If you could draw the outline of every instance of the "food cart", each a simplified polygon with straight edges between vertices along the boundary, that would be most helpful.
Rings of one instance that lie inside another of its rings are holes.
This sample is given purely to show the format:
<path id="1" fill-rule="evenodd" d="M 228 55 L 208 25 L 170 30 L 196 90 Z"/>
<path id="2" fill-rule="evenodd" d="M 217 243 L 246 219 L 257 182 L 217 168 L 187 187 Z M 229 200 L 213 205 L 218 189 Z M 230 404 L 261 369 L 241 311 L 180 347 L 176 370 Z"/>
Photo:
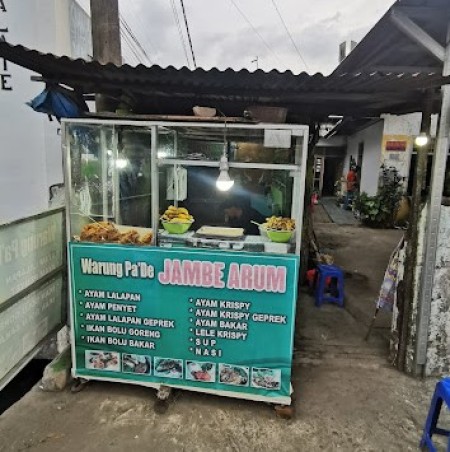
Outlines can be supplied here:
<path id="1" fill-rule="evenodd" d="M 72 356 L 72 375 L 76 378 L 132 383 L 156 388 L 171 387 L 285 405 L 291 404 L 291 372 L 308 137 L 308 127 L 300 125 L 239 123 L 235 122 L 156 122 L 81 119 L 62 121 L 66 184 Z"/>

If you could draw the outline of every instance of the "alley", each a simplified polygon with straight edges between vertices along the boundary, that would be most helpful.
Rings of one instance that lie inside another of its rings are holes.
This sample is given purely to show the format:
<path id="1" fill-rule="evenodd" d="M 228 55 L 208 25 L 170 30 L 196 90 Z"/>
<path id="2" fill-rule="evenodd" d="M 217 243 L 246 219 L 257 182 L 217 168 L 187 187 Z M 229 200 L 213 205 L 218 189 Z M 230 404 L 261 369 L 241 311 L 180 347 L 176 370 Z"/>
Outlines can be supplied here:
<path id="1" fill-rule="evenodd" d="M 188 451 L 214 450 L 221 451 L 279 450 L 288 451 L 340 450 L 374 451 L 416 450 L 434 383 L 431 379 L 424 382 L 410 378 L 389 367 L 379 350 L 362 342 L 365 329 L 345 311 L 329 305 L 317 311 L 310 297 L 303 295 L 299 314 L 299 329 L 297 334 L 293 381 L 296 411 L 294 419 L 289 421 L 278 418 L 270 406 L 259 403 L 179 391 L 166 414 L 158 416 L 153 409 L 155 394 L 154 390 L 128 385 L 94 382 L 81 393 L 44 393 L 36 387 L 0 417 L 0 451 L 61 451 L 74 452 L 102 450 L 121 451 L 131 448 L 138 450 L 167 450 L 171 448 Z"/>
<path id="2" fill-rule="evenodd" d="M 389 366 L 387 340 L 384 329 L 376 329 L 369 342 L 364 341 L 368 321 L 388 257 L 401 232 L 367 230 L 363 228 L 322 223 L 317 225 L 318 238 L 322 246 L 329 251 L 351 276 L 347 281 L 347 309 L 329 305 L 316 308 L 312 297 L 302 290 L 299 296 L 293 375 L 296 414 L 292 420 L 280 419 L 269 405 L 183 391 L 177 391 L 173 401 L 165 415 L 156 414 L 153 407 L 155 396 L 154 390 L 128 385 L 93 382 L 82 393 L 44 393 L 36 387 L 0 418 L 1 452 L 26 450 L 55 452 L 63 449 L 69 452 L 102 450 L 121 451 L 128 449 L 165 450 L 172 448 L 188 451 L 214 450 L 221 451 L 279 450 L 286 451 L 340 450 L 374 451 L 416 450 L 435 380 L 420 381 L 405 376 Z M 355 317 L 349 307 L 358 302 L 365 318 Z"/>
<path id="3" fill-rule="evenodd" d="M 331 204 L 328 200 L 324 208 L 319 204 L 314 212 L 314 229 L 322 252 L 332 255 L 336 264 L 343 268 L 345 274 L 346 296 L 346 309 L 363 324 L 368 325 L 374 313 L 375 307 L 375 301 L 378 295 L 385 271 L 391 254 L 403 236 L 404 231 L 400 229 L 374 229 L 361 226 L 354 218 L 352 213 L 344 211 L 336 207 L 339 216 L 329 209 Z M 387 337 L 390 327 L 391 313 L 380 311 L 376 324 L 376 329 Z M 341 225 L 333 222 L 329 214 L 330 212 L 336 221 L 341 221 Z"/>

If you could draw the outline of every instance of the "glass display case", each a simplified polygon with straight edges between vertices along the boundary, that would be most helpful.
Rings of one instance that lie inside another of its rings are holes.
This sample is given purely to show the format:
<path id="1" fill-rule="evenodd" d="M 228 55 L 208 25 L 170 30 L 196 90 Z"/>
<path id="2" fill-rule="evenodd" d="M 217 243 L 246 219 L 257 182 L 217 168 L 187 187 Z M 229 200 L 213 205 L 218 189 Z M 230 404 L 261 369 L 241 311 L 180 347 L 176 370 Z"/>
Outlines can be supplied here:
<path id="1" fill-rule="evenodd" d="M 134 231 L 151 233 L 151 244 L 164 247 L 183 246 L 280 253 L 299 253 L 301 233 L 294 231 L 285 243 L 277 243 L 267 236 L 267 230 L 261 226 L 272 216 L 296 220 L 296 231 L 301 230 L 308 135 L 308 127 L 300 125 L 270 124 L 180 122 L 146 122 L 107 120 L 68 120 L 63 122 L 63 137 L 66 170 L 68 237 L 79 239 L 89 226 L 105 222 L 114 224 L 121 233 Z M 244 233 L 238 237 L 202 234 L 206 227 L 227 230 L 240 230 Z M 187 231 L 173 233 L 166 223 L 183 223 L 184 219 L 190 223 Z M 226 191 L 219 190 L 218 175 L 225 177 L 230 188 Z M 100 233 L 99 241 L 106 240 Z"/>
<path id="2" fill-rule="evenodd" d="M 62 122 L 65 171 L 71 328 L 72 376 L 83 379 L 138 384 L 158 389 L 174 387 L 223 396 L 287 405 L 292 401 L 291 375 L 298 281 L 308 130 L 307 126 L 239 123 L 167 122 L 146 122 L 86 120 L 79 119 Z"/>

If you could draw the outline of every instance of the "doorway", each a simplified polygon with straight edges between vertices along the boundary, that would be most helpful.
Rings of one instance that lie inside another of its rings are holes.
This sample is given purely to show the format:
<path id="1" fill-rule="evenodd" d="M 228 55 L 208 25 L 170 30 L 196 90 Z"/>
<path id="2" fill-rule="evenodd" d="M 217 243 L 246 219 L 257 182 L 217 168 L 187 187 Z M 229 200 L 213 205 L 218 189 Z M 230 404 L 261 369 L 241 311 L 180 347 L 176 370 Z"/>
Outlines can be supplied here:
<path id="1" fill-rule="evenodd" d="M 358 145 L 358 152 L 356 164 L 357 178 L 359 188 L 361 185 L 362 172 L 364 153 L 364 142 L 360 142 Z"/>
<path id="2" fill-rule="evenodd" d="M 325 160 L 323 180 L 322 197 L 335 196 L 335 186 L 336 182 L 340 179 L 342 174 L 343 162 L 342 158 L 336 157 L 327 157 Z"/>
<path id="3" fill-rule="evenodd" d="M 415 176 L 415 171 L 417 163 L 417 152 L 415 152 L 411 155 L 411 159 L 409 173 L 407 190 L 407 194 L 410 196 L 412 195 L 413 187 Z M 424 189 L 427 194 L 430 186 L 432 167 L 433 158 L 433 154 L 430 153 L 428 156 L 427 167 L 427 171 L 425 185 Z"/>

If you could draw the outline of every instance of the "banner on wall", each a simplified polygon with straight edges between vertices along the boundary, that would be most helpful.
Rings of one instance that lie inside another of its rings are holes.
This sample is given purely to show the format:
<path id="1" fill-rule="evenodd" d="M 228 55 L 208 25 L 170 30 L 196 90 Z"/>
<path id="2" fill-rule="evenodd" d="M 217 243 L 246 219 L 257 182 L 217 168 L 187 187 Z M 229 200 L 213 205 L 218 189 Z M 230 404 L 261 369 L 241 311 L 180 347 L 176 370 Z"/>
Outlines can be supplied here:
<path id="1" fill-rule="evenodd" d="M 0 390 L 36 355 L 42 342 L 65 322 L 64 287 L 63 281 L 64 261 L 63 209 L 56 209 L 0 226 Z"/>
<path id="2" fill-rule="evenodd" d="M 264 400 L 280 403 L 290 403 L 292 357 L 299 258 L 295 256 L 264 255 L 248 253 L 206 252 L 202 250 L 185 250 L 71 243 L 69 248 L 72 297 L 71 310 L 73 329 L 73 376 L 83 378 L 126 382 L 156 387 L 163 384 L 193 390 L 256 400 Z"/>
<path id="3" fill-rule="evenodd" d="M 406 152 L 410 147 L 412 143 L 412 138 L 407 135 L 383 135 L 383 152 Z"/>
<path id="4" fill-rule="evenodd" d="M 8 225 L 3 225 L 0 229 L 0 306 L 14 296 L 50 273 L 63 265 L 64 238 L 63 233 L 63 212 L 60 208 L 39 217 L 30 217 L 29 219 Z"/>
<path id="5" fill-rule="evenodd" d="M 32 292 L 1 313 L 0 318 L 0 391 L 14 376 L 16 367 L 21 367 L 23 360 L 28 361 L 33 357 L 26 359 L 27 355 L 33 351 L 50 333 L 60 327 L 65 320 L 63 313 L 63 288 L 62 273 L 61 273 Z"/>

